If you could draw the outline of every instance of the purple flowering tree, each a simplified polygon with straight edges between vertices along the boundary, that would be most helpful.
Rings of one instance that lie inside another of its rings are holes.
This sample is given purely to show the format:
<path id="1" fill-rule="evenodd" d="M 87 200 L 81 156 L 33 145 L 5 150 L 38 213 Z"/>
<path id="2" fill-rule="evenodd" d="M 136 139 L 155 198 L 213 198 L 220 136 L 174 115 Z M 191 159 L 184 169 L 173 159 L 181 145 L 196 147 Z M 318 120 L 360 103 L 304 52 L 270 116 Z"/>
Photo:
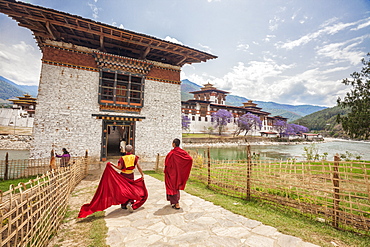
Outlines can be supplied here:
<path id="1" fill-rule="evenodd" d="M 185 130 L 189 130 L 191 121 L 187 115 L 182 115 L 182 129 Z"/>
<path id="2" fill-rule="evenodd" d="M 224 128 L 230 121 L 232 117 L 232 114 L 228 111 L 224 109 L 221 109 L 211 115 L 214 120 L 215 124 L 215 128 L 218 128 L 219 132 L 219 134 L 220 136 Z"/>
<path id="3" fill-rule="evenodd" d="M 259 129 L 259 131 L 262 127 L 262 122 L 259 117 L 253 114 L 248 112 L 248 113 L 241 116 L 237 121 L 237 128 L 234 134 L 234 136 L 237 136 L 244 131 L 245 131 L 244 137 L 245 136 L 246 136 L 249 131 L 253 129 Z"/>
<path id="4" fill-rule="evenodd" d="M 279 134 L 280 137 L 282 137 L 282 135 L 285 131 L 287 127 L 287 123 L 285 121 L 281 120 L 277 119 L 279 120 L 274 121 L 273 125 L 276 130 Z"/>
<path id="5" fill-rule="evenodd" d="M 293 124 L 287 124 L 287 127 L 284 134 L 289 135 L 287 136 L 292 135 L 297 135 L 308 132 L 310 130 L 306 127 L 301 125 Z"/>

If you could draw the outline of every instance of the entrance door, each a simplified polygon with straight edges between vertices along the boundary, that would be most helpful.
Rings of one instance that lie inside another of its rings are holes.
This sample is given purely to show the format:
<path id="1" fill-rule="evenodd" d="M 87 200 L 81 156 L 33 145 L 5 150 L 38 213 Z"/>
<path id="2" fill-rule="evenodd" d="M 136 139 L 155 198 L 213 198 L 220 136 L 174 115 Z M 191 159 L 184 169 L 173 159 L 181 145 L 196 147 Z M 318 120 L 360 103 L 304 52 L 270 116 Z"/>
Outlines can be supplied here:
<path id="1" fill-rule="evenodd" d="M 105 121 L 103 125 L 103 131 L 102 152 L 101 157 L 103 161 L 107 159 L 106 158 L 114 156 L 121 156 L 121 144 L 130 145 L 134 146 L 134 122 L 127 122 Z M 120 143 L 123 141 L 125 143 Z"/>

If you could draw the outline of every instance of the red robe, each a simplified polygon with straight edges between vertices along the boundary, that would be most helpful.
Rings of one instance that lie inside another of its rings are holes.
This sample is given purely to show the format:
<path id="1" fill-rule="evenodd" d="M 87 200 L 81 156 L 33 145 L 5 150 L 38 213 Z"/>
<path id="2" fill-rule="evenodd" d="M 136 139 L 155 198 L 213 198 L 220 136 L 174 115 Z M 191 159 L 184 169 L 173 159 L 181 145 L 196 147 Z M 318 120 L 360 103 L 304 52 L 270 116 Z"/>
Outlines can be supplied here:
<path id="1" fill-rule="evenodd" d="M 193 161 L 191 156 L 184 150 L 179 147 L 176 147 L 168 153 L 165 160 L 165 169 L 164 171 L 165 175 L 166 195 L 175 195 L 179 193 L 179 190 L 184 190 L 187 181 L 189 177 Z"/>
<path id="2" fill-rule="evenodd" d="M 147 199 L 148 193 L 143 179 L 141 178 L 135 180 L 131 180 L 126 178 L 120 174 L 115 171 L 110 164 L 107 164 L 103 174 L 96 192 L 93 198 L 89 204 L 84 204 L 81 208 L 79 213 L 78 218 L 84 218 L 89 215 L 93 213 L 98 211 L 102 211 L 113 205 L 117 205 L 125 203 L 130 199 L 135 200 L 132 206 L 133 209 L 136 209 L 143 205 Z"/>

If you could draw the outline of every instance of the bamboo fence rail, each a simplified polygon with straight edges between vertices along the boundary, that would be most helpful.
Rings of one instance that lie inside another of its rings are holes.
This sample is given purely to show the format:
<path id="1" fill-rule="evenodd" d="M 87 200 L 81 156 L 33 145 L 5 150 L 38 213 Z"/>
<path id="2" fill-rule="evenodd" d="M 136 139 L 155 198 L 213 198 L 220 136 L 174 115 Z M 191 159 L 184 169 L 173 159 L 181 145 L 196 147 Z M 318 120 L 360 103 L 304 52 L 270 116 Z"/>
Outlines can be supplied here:
<path id="1" fill-rule="evenodd" d="M 289 208 L 293 210 L 298 210 L 302 213 L 323 222 L 329 223 L 334 227 L 339 229 L 365 232 L 370 230 L 370 163 L 358 162 L 343 162 L 337 157 L 332 161 L 304 161 L 300 162 L 294 161 L 289 162 L 265 160 L 254 160 L 247 149 L 247 158 L 243 160 L 214 160 L 209 157 L 209 153 L 201 154 L 190 152 L 193 159 L 193 167 L 191 173 L 191 178 L 204 182 L 212 189 L 218 192 L 248 200 L 253 199 L 261 200 L 279 207 Z M 157 167 L 159 171 L 163 170 L 163 157 L 158 159 Z"/>
<path id="2" fill-rule="evenodd" d="M 44 160 L 36 160 L 19 162 L 16 169 L 17 178 L 20 174 L 35 175 L 45 172 L 42 175 L 25 183 L 21 183 L 15 186 L 12 184 L 10 190 L 1 193 L 0 198 L 0 220 L 1 224 L 0 231 L 1 239 L 0 246 L 12 247 L 17 246 L 46 246 L 50 239 L 56 232 L 67 210 L 68 200 L 70 193 L 75 187 L 87 174 L 88 168 L 90 162 L 87 153 L 85 157 L 74 158 L 68 167 L 62 167 L 52 170 L 50 168 L 50 159 L 46 164 Z M 11 165 L 15 165 L 17 161 L 12 161 Z"/>

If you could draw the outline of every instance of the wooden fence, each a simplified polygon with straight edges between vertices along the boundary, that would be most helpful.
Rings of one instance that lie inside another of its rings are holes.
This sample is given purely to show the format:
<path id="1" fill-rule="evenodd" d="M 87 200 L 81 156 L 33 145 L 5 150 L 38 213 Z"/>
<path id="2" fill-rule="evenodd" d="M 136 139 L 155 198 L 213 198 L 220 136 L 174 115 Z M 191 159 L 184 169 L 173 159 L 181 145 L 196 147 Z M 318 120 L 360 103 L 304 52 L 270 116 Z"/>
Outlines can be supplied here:
<path id="1" fill-rule="evenodd" d="M 22 183 L 15 186 L 11 186 L 10 190 L 1 193 L 0 198 L 0 220 L 1 224 L 0 231 L 1 239 L 0 246 L 14 247 L 15 246 L 30 246 L 35 247 L 47 245 L 51 238 L 56 232 L 67 210 L 68 200 L 70 194 L 77 184 L 86 176 L 90 162 L 87 156 L 83 157 L 73 158 L 69 167 L 62 167 L 50 171 L 50 159 L 27 161 L 20 162 L 17 169 L 23 172 L 16 172 L 17 176 L 20 174 L 37 175 L 44 171 L 44 174 L 26 183 Z M 11 166 L 15 166 L 16 161 L 12 161 Z"/>
<path id="2" fill-rule="evenodd" d="M 370 163 L 358 162 L 342 162 L 338 157 L 333 161 L 319 161 L 315 162 L 305 161 L 300 162 L 296 161 L 287 162 L 266 160 L 254 160 L 247 149 L 247 156 L 245 160 L 213 160 L 210 156 L 209 151 L 201 154 L 190 152 L 193 159 L 193 166 L 190 178 L 204 182 L 212 189 L 219 192 L 248 200 L 253 199 L 261 200 L 274 206 L 288 208 L 296 210 L 317 220 L 331 224 L 334 228 L 364 232 L 370 230 Z M 156 167 L 158 171 L 163 171 L 164 157 L 158 157 Z"/>

